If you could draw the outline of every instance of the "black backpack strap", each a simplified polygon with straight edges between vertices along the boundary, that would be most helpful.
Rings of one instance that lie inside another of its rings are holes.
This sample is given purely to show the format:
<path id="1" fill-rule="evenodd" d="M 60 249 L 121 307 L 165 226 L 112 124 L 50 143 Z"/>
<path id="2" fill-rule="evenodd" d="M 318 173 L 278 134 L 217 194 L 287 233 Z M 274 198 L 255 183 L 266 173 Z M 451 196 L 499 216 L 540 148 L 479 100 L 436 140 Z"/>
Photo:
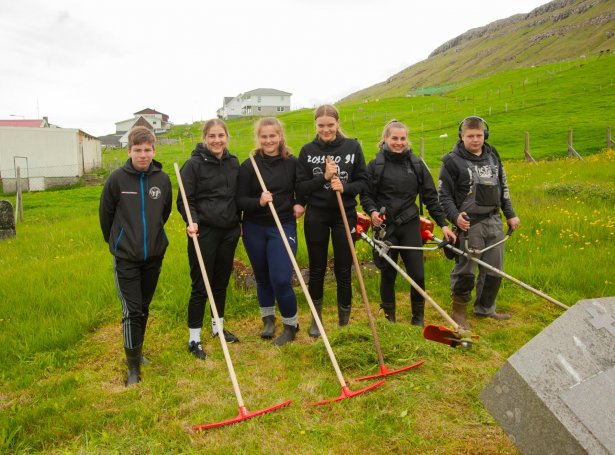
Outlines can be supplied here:
<path id="1" fill-rule="evenodd" d="M 421 163 L 420 159 L 411 152 L 410 151 L 409 159 L 412 170 L 416 177 L 418 182 L 418 188 L 419 210 L 420 216 L 424 215 L 423 205 L 421 191 L 423 187 L 423 175 L 422 170 Z"/>
<path id="2" fill-rule="evenodd" d="M 379 187 L 382 180 L 385 164 L 385 158 L 382 152 L 378 152 L 375 157 L 374 178 L 374 183 L 376 191 Z"/>

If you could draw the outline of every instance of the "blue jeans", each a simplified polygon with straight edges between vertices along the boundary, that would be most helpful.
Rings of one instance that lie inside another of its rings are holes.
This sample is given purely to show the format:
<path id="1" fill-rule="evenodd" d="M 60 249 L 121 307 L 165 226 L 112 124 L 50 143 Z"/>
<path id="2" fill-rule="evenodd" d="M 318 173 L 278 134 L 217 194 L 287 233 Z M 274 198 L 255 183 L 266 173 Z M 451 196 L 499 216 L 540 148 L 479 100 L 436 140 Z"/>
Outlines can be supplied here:
<path id="1" fill-rule="evenodd" d="M 291 318 L 297 315 L 297 301 L 292 285 L 292 276 L 293 266 L 278 230 L 277 226 L 263 226 L 244 220 L 243 227 L 243 242 L 252 266 L 257 285 L 257 294 L 260 308 L 272 308 L 277 300 L 280 312 L 283 318 Z M 294 220 L 282 225 L 294 256 L 296 255 L 297 243 L 296 223 Z"/>

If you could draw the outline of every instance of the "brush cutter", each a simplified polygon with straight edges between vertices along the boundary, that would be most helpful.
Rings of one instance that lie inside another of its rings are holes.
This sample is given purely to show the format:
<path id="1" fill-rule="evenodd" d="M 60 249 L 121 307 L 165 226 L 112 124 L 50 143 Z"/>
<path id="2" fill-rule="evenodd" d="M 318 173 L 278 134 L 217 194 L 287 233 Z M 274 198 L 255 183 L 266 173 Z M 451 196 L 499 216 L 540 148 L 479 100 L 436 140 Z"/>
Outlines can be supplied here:
<path id="1" fill-rule="evenodd" d="M 425 232 L 424 235 L 439 244 L 438 248 L 446 248 L 456 254 L 467 258 L 495 273 L 504 278 L 505 278 L 521 287 L 566 310 L 571 308 L 538 290 L 524 283 L 500 270 L 481 260 L 474 256 L 476 254 L 480 254 L 507 240 L 512 234 L 512 229 L 509 229 L 504 239 L 481 250 L 469 249 L 466 242 L 466 252 L 452 245 L 447 241 L 442 240 L 434 236 L 432 232 Z"/>
<path id="2" fill-rule="evenodd" d="M 380 372 L 377 374 L 357 378 L 357 380 L 365 380 L 392 375 L 406 371 L 425 363 L 423 361 L 395 370 L 389 370 L 384 363 L 383 356 L 379 340 L 369 302 L 356 252 L 354 245 L 354 240 L 350 230 L 345 210 L 340 192 L 335 191 L 345 229 L 350 251 L 352 256 L 354 266 L 359 283 L 362 297 L 368 318 L 369 323 L 373 338 L 379 364 Z"/>
<path id="3" fill-rule="evenodd" d="M 373 247 L 376 252 L 401 274 L 422 297 L 449 323 L 452 329 L 443 326 L 431 325 L 426 325 L 423 334 L 426 339 L 446 344 L 454 348 L 458 346 L 466 348 L 471 347 L 474 342 L 478 341 L 478 336 L 472 334 L 471 331 L 464 329 L 458 324 L 400 267 L 387 253 L 391 245 L 382 246 L 384 242 L 370 238 L 366 233 L 371 224 L 370 218 L 363 214 L 357 212 L 357 224 L 356 231 L 359 236 Z M 431 229 L 433 229 L 433 223 L 431 223 Z M 403 247 L 413 249 L 415 247 Z"/>
<path id="4" fill-rule="evenodd" d="M 272 202 L 268 202 L 268 204 L 290 259 L 293 265 L 296 275 L 299 280 L 311 312 L 320 332 L 324 344 L 328 353 L 336 374 L 341 386 L 341 395 L 332 399 L 307 404 L 310 405 L 323 405 L 359 395 L 376 388 L 384 384 L 384 380 L 375 383 L 363 389 L 356 391 L 351 391 L 347 385 L 343 376 L 324 329 L 310 295 L 307 287 L 286 236 L 274 206 Z M 267 188 L 253 156 L 248 155 L 263 192 L 267 192 Z"/>
<path id="5" fill-rule="evenodd" d="M 193 430 L 200 430 L 214 428 L 240 422 L 281 408 L 290 405 L 291 400 L 286 401 L 264 409 L 252 412 L 248 411 L 244 404 L 225 338 L 221 333 L 219 337 L 226 362 L 239 407 L 239 412 L 237 417 L 210 424 L 193 426 Z M 193 236 L 194 245 L 197 257 L 210 303 L 211 308 L 217 327 L 222 327 L 208 278 L 205 266 L 203 261 L 199 243 L 197 237 Z M 181 195 L 189 225 L 193 225 L 191 215 L 178 164 L 174 163 L 175 170 Z"/>

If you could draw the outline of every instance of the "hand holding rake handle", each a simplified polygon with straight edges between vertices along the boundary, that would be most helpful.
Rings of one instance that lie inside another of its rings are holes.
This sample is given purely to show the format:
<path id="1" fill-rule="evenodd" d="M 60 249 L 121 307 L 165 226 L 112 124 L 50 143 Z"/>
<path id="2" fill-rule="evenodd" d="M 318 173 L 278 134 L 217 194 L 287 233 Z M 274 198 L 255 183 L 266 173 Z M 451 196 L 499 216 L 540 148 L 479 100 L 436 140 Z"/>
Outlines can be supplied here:
<path id="1" fill-rule="evenodd" d="M 194 426 L 193 429 L 197 430 L 213 428 L 239 422 L 289 405 L 291 402 L 290 400 L 259 411 L 249 412 L 245 407 L 237 379 L 230 356 L 224 335 L 221 332 L 218 337 L 221 343 L 223 352 L 239 407 L 239 413 L 237 417 L 216 423 L 203 425 Z M 197 236 L 191 236 L 193 241 L 197 257 L 210 303 L 211 308 L 217 327 L 222 328 L 218 313 L 202 256 Z M 174 162 L 174 166 L 182 199 L 188 221 L 188 225 L 192 226 L 193 222 L 178 164 Z"/>
<path id="2" fill-rule="evenodd" d="M 268 204 L 290 259 L 293 265 L 294 270 L 299 280 L 311 312 L 317 325 L 333 366 L 342 389 L 342 393 L 338 398 L 311 403 L 313 405 L 320 405 L 328 403 L 332 401 L 339 401 L 343 399 L 355 396 L 382 385 L 384 381 L 378 382 L 364 389 L 354 392 L 350 391 L 346 384 L 321 321 L 318 315 L 306 285 L 287 238 L 274 206 L 272 202 L 268 202 Z M 266 186 L 253 155 L 248 155 L 263 192 L 268 192 Z"/>

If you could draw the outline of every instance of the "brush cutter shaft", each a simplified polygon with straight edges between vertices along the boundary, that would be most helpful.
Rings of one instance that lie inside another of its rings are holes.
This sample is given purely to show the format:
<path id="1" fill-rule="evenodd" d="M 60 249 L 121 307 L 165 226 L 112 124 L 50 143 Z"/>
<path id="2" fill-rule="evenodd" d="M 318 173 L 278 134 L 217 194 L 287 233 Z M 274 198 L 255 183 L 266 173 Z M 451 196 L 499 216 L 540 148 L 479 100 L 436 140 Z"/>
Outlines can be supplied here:
<path id="1" fill-rule="evenodd" d="M 459 331 L 459 325 L 414 281 L 391 257 L 386 254 L 382 255 L 382 257 L 401 274 L 422 297 L 431 304 L 434 309 L 452 326 L 455 331 Z M 366 241 L 380 254 L 381 252 L 380 247 L 377 246 L 371 238 L 361 231 L 361 237 Z"/>
<path id="2" fill-rule="evenodd" d="M 463 251 L 455 247 L 449 243 L 432 236 L 433 240 L 441 244 L 455 253 L 455 254 L 463 256 L 490 270 L 527 290 L 560 307 L 567 310 L 570 307 L 558 301 L 538 290 L 524 283 L 502 271 L 479 259 L 466 252 Z"/>
<path id="3" fill-rule="evenodd" d="M 360 287 L 361 294 L 366 311 L 376 350 L 380 366 L 384 367 L 384 361 L 382 353 L 369 302 L 356 252 L 352 236 L 345 211 L 341 194 L 336 191 L 336 195 L 346 233 L 346 235 L 354 266 L 356 272 Z"/>
<path id="4" fill-rule="evenodd" d="M 478 249 L 473 249 L 469 248 L 468 240 L 466 237 L 465 244 L 465 248 L 466 252 L 473 254 L 481 254 L 503 243 L 509 239 L 513 231 L 512 228 L 509 228 L 507 233 L 503 239 L 499 241 L 480 250 Z"/>
<path id="5" fill-rule="evenodd" d="M 295 272 L 299 280 L 311 312 L 320 332 L 322 338 L 336 373 L 338 380 L 343 388 L 346 384 L 322 324 L 316 310 L 307 287 L 304 280 L 283 228 L 274 206 L 272 202 L 267 202 L 278 229 L 281 237 L 293 266 Z M 267 191 L 264 181 L 253 156 L 249 155 L 254 170 L 263 192 Z"/>
<path id="6" fill-rule="evenodd" d="M 208 278 L 197 237 L 192 237 L 197 257 L 210 303 L 211 310 L 213 314 L 217 327 L 221 329 L 222 326 L 214 299 L 211 287 Z M 225 338 L 221 332 L 218 337 L 220 341 L 235 393 L 240 409 L 245 407 L 241 394 L 236 376 L 230 356 Z M 193 224 L 190 210 L 178 165 L 174 163 L 175 170 L 181 195 L 189 225 Z"/>

